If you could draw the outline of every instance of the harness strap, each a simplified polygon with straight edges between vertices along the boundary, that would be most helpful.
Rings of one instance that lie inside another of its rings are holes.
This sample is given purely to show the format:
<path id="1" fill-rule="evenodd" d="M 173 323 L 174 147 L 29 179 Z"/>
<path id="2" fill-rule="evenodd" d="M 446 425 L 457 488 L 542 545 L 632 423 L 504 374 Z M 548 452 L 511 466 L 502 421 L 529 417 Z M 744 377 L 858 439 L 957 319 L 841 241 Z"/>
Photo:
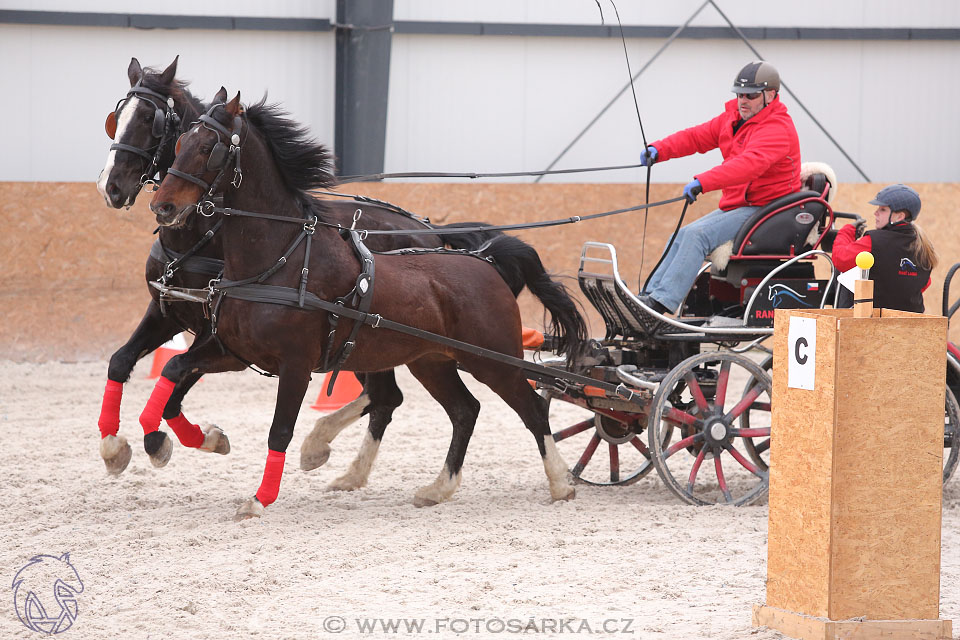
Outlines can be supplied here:
<path id="1" fill-rule="evenodd" d="M 193 175 L 178 170 L 171 167 L 167 169 L 167 174 L 189 181 L 201 187 L 208 193 L 212 187 L 211 185 L 200 178 Z"/>
<path id="2" fill-rule="evenodd" d="M 126 151 L 140 156 L 152 162 L 155 156 L 139 148 L 120 143 L 114 143 L 108 149 L 113 150 Z"/>
<path id="3" fill-rule="evenodd" d="M 383 328 L 444 345 L 459 350 L 525 370 L 527 378 L 554 385 L 560 380 L 579 385 L 587 385 L 597 387 L 640 405 L 647 406 L 639 396 L 623 384 L 616 385 L 566 371 L 561 371 L 511 356 L 386 319 L 379 315 L 355 310 L 320 298 L 309 292 L 305 296 L 304 309 L 336 313 L 375 328 Z M 299 307 L 299 292 L 294 288 L 260 284 L 240 286 L 221 291 L 222 296 L 253 302 Z"/>
<path id="4" fill-rule="evenodd" d="M 372 304 L 375 269 L 375 263 L 373 255 L 360 239 L 360 234 L 350 229 L 350 243 L 360 259 L 362 267 L 361 273 L 357 278 L 353 291 L 347 296 L 353 298 L 355 305 L 358 300 L 357 311 L 361 313 L 368 313 Z M 343 365 L 354 349 L 361 322 L 354 322 L 351 332 L 338 351 L 334 359 L 335 363 L 332 369 L 326 395 L 331 396 L 335 381 Z M 330 355 L 337 322 L 333 315 L 331 321 L 332 330 L 328 337 L 328 348 L 325 352 L 324 370 L 331 359 Z M 303 296 L 301 291 L 300 306 L 303 306 Z"/>

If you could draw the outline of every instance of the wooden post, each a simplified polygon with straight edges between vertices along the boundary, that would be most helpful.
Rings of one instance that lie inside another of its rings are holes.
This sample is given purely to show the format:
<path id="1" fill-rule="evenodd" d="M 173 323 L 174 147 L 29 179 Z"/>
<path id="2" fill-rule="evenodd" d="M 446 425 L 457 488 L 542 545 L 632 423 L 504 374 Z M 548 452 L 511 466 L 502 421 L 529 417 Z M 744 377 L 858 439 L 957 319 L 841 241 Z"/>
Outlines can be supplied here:
<path id="1" fill-rule="evenodd" d="M 946 346 L 946 318 L 877 308 L 870 317 L 858 318 L 851 309 L 834 310 L 777 310 L 775 315 L 772 426 L 770 474 L 767 589 L 765 605 L 754 607 L 753 624 L 773 628 L 795 638 L 951 638 L 952 621 L 939 619 L 940 544 L 945 367 L 930 364 L 944 361 Z"/>
<path id="2" fill-rule="evenodd" d="M 854 294 L 854 317 L 859 318 L 871 318 L 873 310 L 873 302 L 874 282 L 869 279 L 869 270 L 874 264 L 874 256 L 868 252 L 860 252 L 856 257 L 856 263 L 861 271 L 861 277 L 853 283 L 855 287 Z"/>

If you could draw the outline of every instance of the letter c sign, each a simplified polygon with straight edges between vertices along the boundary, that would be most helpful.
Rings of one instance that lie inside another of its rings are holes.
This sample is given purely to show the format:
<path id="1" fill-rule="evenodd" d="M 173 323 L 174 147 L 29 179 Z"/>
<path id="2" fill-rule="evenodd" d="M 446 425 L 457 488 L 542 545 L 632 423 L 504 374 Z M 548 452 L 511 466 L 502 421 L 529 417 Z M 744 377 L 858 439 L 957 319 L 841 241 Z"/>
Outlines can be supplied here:
<path id="1" fill-rule="evenodd" d="M 788 387 L 809 390 L 814 390 L 815 386 L 816 354 L 816 319 L 791 316 L 788 331 L 789 358 L 788 363 Z"/>

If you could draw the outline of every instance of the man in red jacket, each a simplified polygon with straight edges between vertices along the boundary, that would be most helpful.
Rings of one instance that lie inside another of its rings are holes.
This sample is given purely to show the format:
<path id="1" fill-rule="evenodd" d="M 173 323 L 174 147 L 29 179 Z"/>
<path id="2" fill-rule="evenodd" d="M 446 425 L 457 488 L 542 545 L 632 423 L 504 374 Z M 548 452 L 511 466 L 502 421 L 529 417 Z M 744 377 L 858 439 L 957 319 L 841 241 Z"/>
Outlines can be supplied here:
<path id="1" fill-rule="evenodd" d="M 720 208 L 680 229 L 661 264 L 649 281 L 649 286 L 639 300 L 658 313 L 675 313 L 693 284 L 705 257 L 718 246 L 734 239 L 741 226 L 760 207 L 780 197 L 800 190 L 800 152 L 798 136 L 792 119 L 779 98 L 780 80 L 778 72 L 769 62 L 755 61 L 745 66 L 737 75 L 733 87 L 736 98 L 726 103 L 724 112 L 710 121 L 681 131 L 651 144 L 641 155 L 641 164 L 646 164 L 709 151 L 719 147 L 724 159 L 720 165 L 698 175 L 682 190 L 691 204 L 700 193 L 722 189 Z"/>

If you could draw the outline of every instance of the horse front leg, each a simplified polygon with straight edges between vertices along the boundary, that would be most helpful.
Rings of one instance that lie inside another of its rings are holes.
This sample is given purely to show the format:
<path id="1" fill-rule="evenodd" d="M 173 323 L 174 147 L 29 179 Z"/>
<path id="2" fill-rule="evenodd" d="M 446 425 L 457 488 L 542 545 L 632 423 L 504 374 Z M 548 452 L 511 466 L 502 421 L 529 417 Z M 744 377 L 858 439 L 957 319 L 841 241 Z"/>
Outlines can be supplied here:
<path id="1" fill-rule="evenodd" d="M 235 515 L 235 520 L 239 520 L 262 516 L 265 508 L 274 502 L 277 498 L 282 477 L 286 451 L 292 438 L 297 417 L 310 380 L 311 363 L 292 363 L 289 358 L 281 364 L 275 412 L 268 439 L 268 452 L 261 484 L 255 495 L 242 504 Z"/>
<path id="2" fill-rule="evenodd" d="M 104 392 L 98 424 L 101 434 L 101 439 L 99 449 L 108 473 L 118 475 L 124 471 L 131 458 L 131 448 L 125 437 L 118 435 L 120 424 L 120 409 L 124 385 L 129 379 L 131 373 L 138 360 L 159 347 L 182 330 L 176 323 L 162 314 L 156 302 L 152 300 L 137 328 L 125 344 L 111 356 L 108 369 L 108 378 Z"/>
<path id="3" fill-rule="evenodd" d="M 202 374 L 242 369 L 236 358 L 222 352 L 219 345 L 211 336 L 203 340 L 195 340 L 187 352 L 175 356 L 167 362 L 140 417 L 140 422 L 144 432 L 144 448 L 154 466 L 161 467 L 166 465 L 172 453 L 172 444 L 165 432 L 159 430 L 160 421 L 176 390 L 181 389 L 180 397 Z M 200 447 L 205 441 L 205 437 L 199 426 L 191 424 L 184 419 L 179 422 L 175 417 L 170 424 L 185 445 Z M 173 402 L 179 416 L 179 399 Z"/>

